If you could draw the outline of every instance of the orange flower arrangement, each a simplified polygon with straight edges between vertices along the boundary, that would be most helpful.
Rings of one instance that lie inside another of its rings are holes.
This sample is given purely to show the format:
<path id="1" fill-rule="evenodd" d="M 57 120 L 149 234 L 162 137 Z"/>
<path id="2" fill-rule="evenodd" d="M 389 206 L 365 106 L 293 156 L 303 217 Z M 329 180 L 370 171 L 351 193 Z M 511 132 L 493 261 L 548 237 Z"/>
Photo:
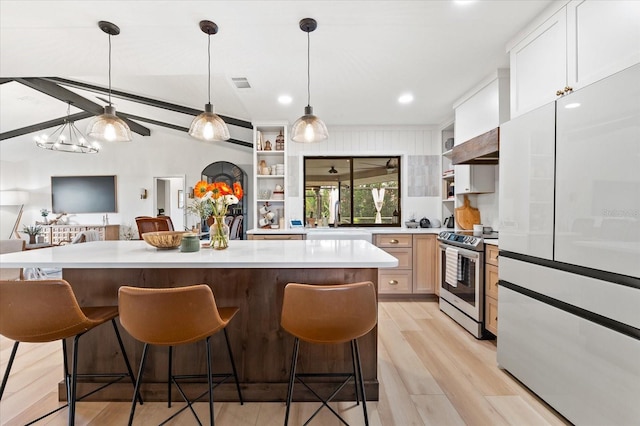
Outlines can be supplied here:
<path id="1" fill-rule="evenodd" d="M 203 219 L 212 216 L 222 216 L 226 215 L 229 206 L 237 204 L 243 196 L 243 190 L 240 182 L 235 182 L 231 188 L 226 182 L 217 182 L 209 183 L 205 181 L 198 181 L 194 188 L 195 205 L 191 210 L 198 213 Z"/>
<path id="2" fill-rule="evenodd" d="M 213 216 L 215 220 L 210 230 L 211 247 L 218 249 L 226 249 L 228 246 L 228 228 L 224 222 L 224 216 L 226 216 L 229 206 L 237 204 L 243 195 L 243 190 L 239 182 L 235 182 L 231 188 L 226 182 L 220 182 L 208 183 L 205 181 L 198 181 L 194 188 L 194 202 L 188 209 L 197 214 L 203 219 Z"/>

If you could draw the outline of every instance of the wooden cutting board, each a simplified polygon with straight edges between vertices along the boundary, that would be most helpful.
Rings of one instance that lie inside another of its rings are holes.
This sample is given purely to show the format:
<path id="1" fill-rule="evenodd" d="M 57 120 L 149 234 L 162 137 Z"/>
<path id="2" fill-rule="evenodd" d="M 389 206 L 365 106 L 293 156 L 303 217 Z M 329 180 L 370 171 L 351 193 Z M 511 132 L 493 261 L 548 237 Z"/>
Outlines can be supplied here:
<path id="1" fill-rule="evenodd" d="M 480 215 L 480 211 L 476 208 L 471 206 L 467 194 L 464 197 L 464 206 L 455 208 L 455 215 L 456 223 L 459 228 L 466 230 L 472 230 L 474 224 L 481 224 Z"/>

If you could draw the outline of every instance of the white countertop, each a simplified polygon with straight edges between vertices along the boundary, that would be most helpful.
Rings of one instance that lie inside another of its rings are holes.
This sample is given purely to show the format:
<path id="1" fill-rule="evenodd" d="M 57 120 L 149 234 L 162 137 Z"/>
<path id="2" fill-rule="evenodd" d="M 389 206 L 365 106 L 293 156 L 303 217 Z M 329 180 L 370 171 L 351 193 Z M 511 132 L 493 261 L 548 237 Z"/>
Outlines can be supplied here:
<path id="1" fill-rule="evenodd" d="M 340 227 L 336 228 L 330 227 L 302 228 L 272 229 L 265 229 L 257 228 L 247 231 L 247 234 L 260 235 L 278 234 L 293 235 L 305 235 L 314 232 L 342 232 L 347 233 L 350 231 L 362 231 L 369 232 L 372 234 L 438 234 L 443 231 L 452 230 L 451 228 L 408 228 L 404 226 L 400 227 Z"/>
<path id="2" fill-rule="evenodd" d="M 167 250 L 159 250 L 140 240 L 135 241 L 98 241 L 4 254 L 0 255 L 0 266 L 7 268 L 23 267 L 62 268 L 390 268 L 398 265 L 398 260 L 384 251 L 365 241 L 337 240 L 309 240 L 287 241 L 261 240 L 231 240 L 227 250 L 216 250 L 204 248 L 197 252 L 183 253 L 179 249 Z"/>

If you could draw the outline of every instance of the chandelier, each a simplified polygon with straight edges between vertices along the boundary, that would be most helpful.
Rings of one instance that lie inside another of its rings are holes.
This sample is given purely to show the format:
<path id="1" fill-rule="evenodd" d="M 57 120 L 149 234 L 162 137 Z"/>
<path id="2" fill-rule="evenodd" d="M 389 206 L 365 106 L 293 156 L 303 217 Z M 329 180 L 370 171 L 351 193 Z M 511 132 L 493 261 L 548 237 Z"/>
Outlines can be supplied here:
<path id="1" fill-rule="evenodd" d="M 76 153 L 98 153 L 100 148 L 99 144 L 94 141 L 89 141 L 70 118 L 70 106 L 71 102 L 68 102 L 67 111 L 67 116 L 63 124 L 54 130 L 51 135 L 43 134 L 35 137 L 36 145 L 41 148 L 56 151 Z"/>

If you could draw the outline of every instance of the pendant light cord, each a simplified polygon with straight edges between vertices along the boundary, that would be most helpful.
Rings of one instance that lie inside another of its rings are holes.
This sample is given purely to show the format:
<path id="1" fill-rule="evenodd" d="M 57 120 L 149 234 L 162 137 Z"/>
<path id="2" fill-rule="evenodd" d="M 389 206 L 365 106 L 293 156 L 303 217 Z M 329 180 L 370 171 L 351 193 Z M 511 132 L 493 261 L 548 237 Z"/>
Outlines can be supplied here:
<path id="1" fill-rule="evenodd" d="M 109 90 L 109 106 L 112 106 L 111 97 L 111 47 L 111 34 L 109 34 L 108 42 L 109 47 L 108 64 L 108 70 Z"/>
<path id="2" fill-rule="evenodd" d="M 208 33 L 208 103 L 211 104 L 211 35 L 212 34 Z"/>
<path id="3" fill-rule="evenodd" d="M 307 76 L 308 82 L 307 86 L 308 96 L 308 105 L 306 106 L 310 106 L 310 32 L 307 32 L 308 39 L 307 58 Z"/>

